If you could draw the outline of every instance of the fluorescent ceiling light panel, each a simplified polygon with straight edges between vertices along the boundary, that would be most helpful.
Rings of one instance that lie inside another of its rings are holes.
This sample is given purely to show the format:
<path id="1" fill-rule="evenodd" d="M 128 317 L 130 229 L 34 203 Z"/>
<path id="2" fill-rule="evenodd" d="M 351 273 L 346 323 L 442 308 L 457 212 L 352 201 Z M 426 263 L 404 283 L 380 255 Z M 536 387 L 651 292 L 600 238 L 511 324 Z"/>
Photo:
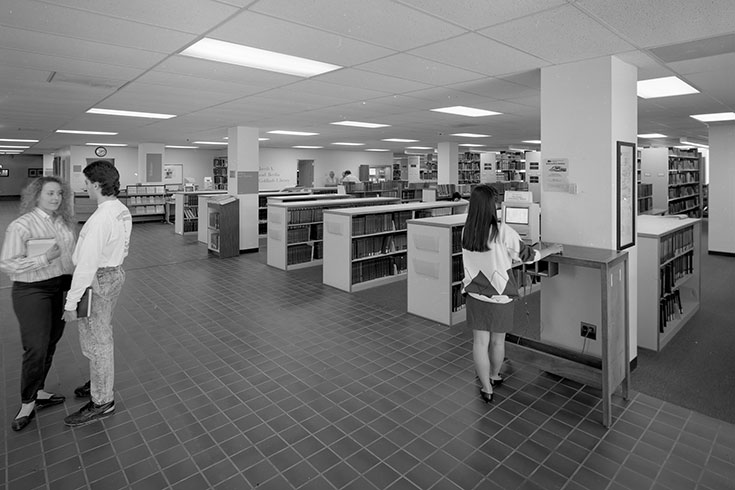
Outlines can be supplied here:
<path id="1" fill-rule="evenodd" d="M 417 146 L 412 146 L 410 147 L 406 147 L 406 149 L 425 150 L 433 150 L 433 147 Z"/>
<path id="2" fill-rule="evenodd" d="M 472 133 L 454 133 L 456 134 L 451 134 L 451 136 L 463 137 L 474 138 L 478 138 L 491 137 L 491 135 L 480 134 Z"/>
<path id="3" fill-rule="evenodd" d="M 192 143 L 202 145 L 228 145 L 228 143 L 224 141 L 217 142 L 213 141 L 195 141 Z"/>
<path id="4" fill-rule="evenodd" d="M 0 142 L 8 142 L 29 143 L 36 143 L 40 141 L 36 139 L 10 139 L 0 138 Z"/>
<path id="5" fill-rule="evenodd" d="M 180 53 L 186 56 L 258 69 L 302 77 L 310 77 L 333 71 L 342 68 L 341 66 L 256 48 L 209 38 L 203 38 Z"/>
<path id="6" fill-rule="evenodd" d="M 198 147 L 197 146 L 193 146 L 175 145 L 165 145 L 165 148 L 178 149 L 198 149 Z"/>
<path id="7" fill-rule="evenodd" d="M 522 142 L 524 143 L 533 144 L 541 144 L 541 140 L 523 140 Z"/>
<path id="8" fill-rule="evenodd" d="M 296 136 L 314 136 L 319 134 L 320 133 L 310 132 L 305 132 L 285 130 L 274 130 L 272 131 L 268 131 L 269 134 L 291 135 Z"/>
<path id="9" fill-rule="evenodd" d="M 91 146 L 99 146 L 120 147 L 125 147 L 129 146 L 127 144 L 117 143 L 102 143 L 92 142 L 88 142 L 84 145 Z"/>
<path id="10" fill-rule="evenodd" d="M 408 139 L 393 138 L 389 138 L 387 139 L 382 139 L 382 141 L 390 142 L 409 143 L 417 142 L 420 140 Z"/>
<path id="11" fill-rule="evenodd" d="M 269 138 L 263 137 L 259 137 L 258 140 L 259 141 L 267 141 L 271 139 Z"/>
<path id="12" fill-rule="evenodd" d="M 167 114 L 153 113 L 131 111 L 108 109 L 96 108 L 92 108 L 87 111 L 87 113 L 94 114 L 105 115 L 109 115 L 129 117 L 133 117 L 157 119 L 168 119 L 176 117 L 176 115 Z"/>
<path id="13" fill-rule="evenodd" d="M 463 143 L 462 144 L 458 144 L 458 146 L 467 147 L 482 147 L 487 145 L 478 144 L 464 143 Z"/>
<path id="14" fill-rule="evenodd" d="M 292 146 L 292 148 L 303 149 L 320 149 L 324 147 L 320 146 L 314 146 L 302 145 L 298 145 L 296 146 Z"/>
<path id="15" fill-rule="evenodd" d="M 663 97 L 675 96 L 698 93 L 699 91 L 682 80 L 674 76 L 639 81 L 637 83 L 637 95 L 645 99 Z"/>
<path id="16" fill-rule="evenodd" d="M 371 148 L 369 149 L 365 149 L 365 151 L 378 152 L 387 152 L 392 150 L 386 149 Z"/>
<path id="17" fill-rule="evenodd" d="M 466 116 L 471 117 L 480 117 L 503 114 L 502 113 L 480 109 L 470 107 L 462 106 L 452 106 L 441 108 L 431 109 L 431 111 L 446 113 L 450 114 Z"/>
<path id="18" fill-rule="evenodd" d="M 115 132 L 94 131 L 78 130 L 66 130 L 60 129 L 55 131 L 57 132 L 55 133 L 73 134 L 96 135 L 116 135 L 119 133 Z"/>
<path id="19" fill-rule="evenodd" d="M 680 141 L 683 145 L 696 146 L 694 147 L 705 148 L 709 148 L 709 146 L 705 144 L 692 142 L 688 140 L 685 138 L 681 138 Z"/>
<path id="20" fill-rule="evenodd" d="M 334 142 L 333 145 L 348 146 L 363 146 L 366 144 L 362 143 L 344 142 Z"/>
<path id="21" fill-rule="evenodd" d="M 665 138 L 668 136 L 658 133 L 648 133 L 646 134 L 638 134 L 637 137 L 640 138 L 652 139 L 655 138 Z"/>
<path id="22" fill-rule="evenodd" d="M 735 120 L 735 112 L 725 112 L 723 113 L 715 113 L 705 114 L 691 115 L 690 117 L 694 118 L 702 122 L 711 122 L 726 121 Z"/>
<path id="23" fill-rule="evenodd" d="M 333 122 L 329 124 L 338 125 L 356 127 L 373 129 L 378 128 L 389 127 L 390 125 L 385 124 L 362 122 L 356 121 L 352 121 L 344 120 L 346 121 Z"/>
<path id="24" fill-rule="evenodd" d="M 14 145 L 0 145 L 0 148 L 9 149 L 26 149 L 30 148 L 30 146 Z"/>

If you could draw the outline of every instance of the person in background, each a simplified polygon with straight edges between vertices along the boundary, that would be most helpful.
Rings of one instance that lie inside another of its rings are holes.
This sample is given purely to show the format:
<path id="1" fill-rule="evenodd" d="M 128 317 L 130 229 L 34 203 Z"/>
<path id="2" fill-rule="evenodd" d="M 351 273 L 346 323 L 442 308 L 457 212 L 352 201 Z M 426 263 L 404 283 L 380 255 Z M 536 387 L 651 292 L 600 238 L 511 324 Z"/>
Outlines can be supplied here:
<path id="1" fill-rule="evenodd" d="M 360 183 L 360 180 L 352 174 L 350 170 L 345 170 L 343 173 L 342 179 L 342 183 L 348 183 L 346 182 L 356 183 Z"/>
<path id="2" fill-rule="evenodd" d="M 337 177 L 335 175 L 334 171 L 330 171 L 326 179 L 325 180 L 325 186 L 337 186 L 339 182 L 338 181 Z"/>
<path id="3" fill-rule="evenodd" d="M 543 256 L 561 251 L 561 245 L 556 245 L 545 249 L 543 254 L 524 243 L 514 229 L 498 220 L 496 206 L 496 189 L 482 183 L 474 188 L 470 197 L 468 214 L 462 236 L 462 255 L 464 267 L 463 292 L 466 296 L 466 326 L 473 331 L 473 356 L 476 372 L 481 384 L 480 396 L 487 404 L 493 400 L 493 386 L 499 386 L 503 381 L 500 372 L 505 354 L 505 334 L 513 328 L 515 301 L 518 297 L 518 286 L 511 270 L 514 261 L 528 263 L 540 260 Z"/>
<path id="4" fill-rule="evenodd" d="M 64 332 L 65 323 L 62 319 L 65 292 L 69 289 L 73 267 L 72 258 L 76 237 L 72 208 L 73 196 L 67 183 L 55 176 L 46 176 L 34 180 L 23 190 L 20 207 L 21 215 L 8 225 L 0 256 L 0 270 L 9 275 L 13 282 L 11 295 L 14 312 L 18 320 L 23 353 L 21 372 L 21 407 L 11 424 L 13 431 L 19 431 L 26 427 L 34 417 L 35 410 L 63 403 L 66 397 L 45 391 L 44 385 L 52 363 L 57 344 Z"/>
<path id="5" fill-rule="evenodd" d="M 90 381 L 74 390 L 77 396 L 90 396 L 90 401 L 79 410 L 64 418 L 65 425 L 72 427 L 83 426 L 111 415 L 115 409 L 113 388 L 114 380 L 114 350 L 112 320 L 114 309 L 125 279 L 122 263 L 128 254 L 132 223 L 131 215 L 127 207 L 117 199 L 120 187 L 119 174 L 114 165 L 106 161 L 94 161 L 84 168 L 85 183 L 90 197 L 96 200 L 98 207 L 82 228 L 73 256 L 75 267 L 70 289 L 65 304 L 64 318 L 67 322 L 78 320 L 79 335 L 82 352 L 89 360 Z M 91 285 L 93 291 L 91 312 L 88 317 L 77 319 L 76 307 L 86 288 Z"/>

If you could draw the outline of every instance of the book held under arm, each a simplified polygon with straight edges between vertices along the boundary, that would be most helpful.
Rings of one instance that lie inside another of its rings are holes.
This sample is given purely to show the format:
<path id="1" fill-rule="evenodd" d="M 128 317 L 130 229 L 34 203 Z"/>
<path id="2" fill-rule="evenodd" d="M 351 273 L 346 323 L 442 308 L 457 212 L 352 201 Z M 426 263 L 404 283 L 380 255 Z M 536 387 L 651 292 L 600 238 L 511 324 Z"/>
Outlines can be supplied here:
<path id="1" fill-rule="evenodd" d="M 86 288 L 84 293 L 77 304 L 77 318 L 86 318 L 91 315 L 92 307 L 93 288 L 90 286 Z"/>
<path id="2" fill-rule="evenodd" d="M 53 247 L 56 241 L 55 238 L 38 238 L 34 239 L 30 239 L 26 241 L 26 257 L 32 257 L 44 254 L 51 248 Z"/>

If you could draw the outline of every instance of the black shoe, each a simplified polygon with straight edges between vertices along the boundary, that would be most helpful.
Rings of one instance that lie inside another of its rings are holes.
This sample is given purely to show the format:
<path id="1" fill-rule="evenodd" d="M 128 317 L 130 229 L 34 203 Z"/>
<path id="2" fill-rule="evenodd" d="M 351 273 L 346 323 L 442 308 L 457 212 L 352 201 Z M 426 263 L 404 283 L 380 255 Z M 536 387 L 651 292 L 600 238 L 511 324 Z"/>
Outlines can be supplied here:
<path id="1" fill-rule="evenodd" d="M 87 381 L 84 385 L 77 387 L 74 391 L 75 396 L 78 398 L 89 398 L 90 396 L 90 386 L 91 382 Z"/>
<path id="2" fill-rule="evenodd" d="M 115 409 L 114 400 L 112 401 L 101 405 L 97 405 L 91 401 L 82 407 L 79 411 L 67 416 L 64 420 L 64 425 L 71 427 L 80 427 L 105 418 L 113 414 Z"/>
<path id="3" fill-rule="evenodd" d="M 64 395 L 58 395 L 52 394 L 51 397 L 43 399 L 37 398 L 35 404 L 36 408 L 40 409 L 64 403 L 65 399 Z"/>
<path id="4" fill-rule="evenodd" d="M 493 398 L 493 393 L 487 393 L 480 388 L 480 393 L 481 397 L 486 404 L 488 404 L 492 402 Z"/>
<path id="5" fill-rule="evenodd" d="M 29 415 L 21 417 L 16 417 L 11 424 L 12 431 L 20 431 L 27 426 L 30 422 L 35 416 L 35 408 Z"/>
<path id="6" fill-rule="evenodd" d="M 504 379 L 504 378 L 495 379 L 491 378 L 489 380 L 492 387 L 500 386 L 503 383 Z"/>

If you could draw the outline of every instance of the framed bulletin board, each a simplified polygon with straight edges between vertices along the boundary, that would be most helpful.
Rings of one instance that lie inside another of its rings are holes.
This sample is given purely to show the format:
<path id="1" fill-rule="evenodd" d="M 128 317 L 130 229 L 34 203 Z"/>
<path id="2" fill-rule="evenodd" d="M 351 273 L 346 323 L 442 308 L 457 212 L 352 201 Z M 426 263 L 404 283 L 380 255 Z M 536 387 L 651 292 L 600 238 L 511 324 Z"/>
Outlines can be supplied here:
<path id="1" fill-rule="evenodd" d="M 0 169 L 0 177 L 9 177 L 9 169 Z"/>
<path id="2" fill-rule="evenodd" d="M 635 245 L 636 198 L 635 194 L 636 188 L 636 144 L 618 141 L 617 146 L 616 160 L 617 168 L 617 194 L 616 198 L 617 214 L 617 250 L 621 250 Z"/>
<path id="3" fill-rule="evenodd" d="M 163 167 L 163 180 L 164 185 L 173 184 L 183 184 L 183 164 L 165 164 Z"/>

